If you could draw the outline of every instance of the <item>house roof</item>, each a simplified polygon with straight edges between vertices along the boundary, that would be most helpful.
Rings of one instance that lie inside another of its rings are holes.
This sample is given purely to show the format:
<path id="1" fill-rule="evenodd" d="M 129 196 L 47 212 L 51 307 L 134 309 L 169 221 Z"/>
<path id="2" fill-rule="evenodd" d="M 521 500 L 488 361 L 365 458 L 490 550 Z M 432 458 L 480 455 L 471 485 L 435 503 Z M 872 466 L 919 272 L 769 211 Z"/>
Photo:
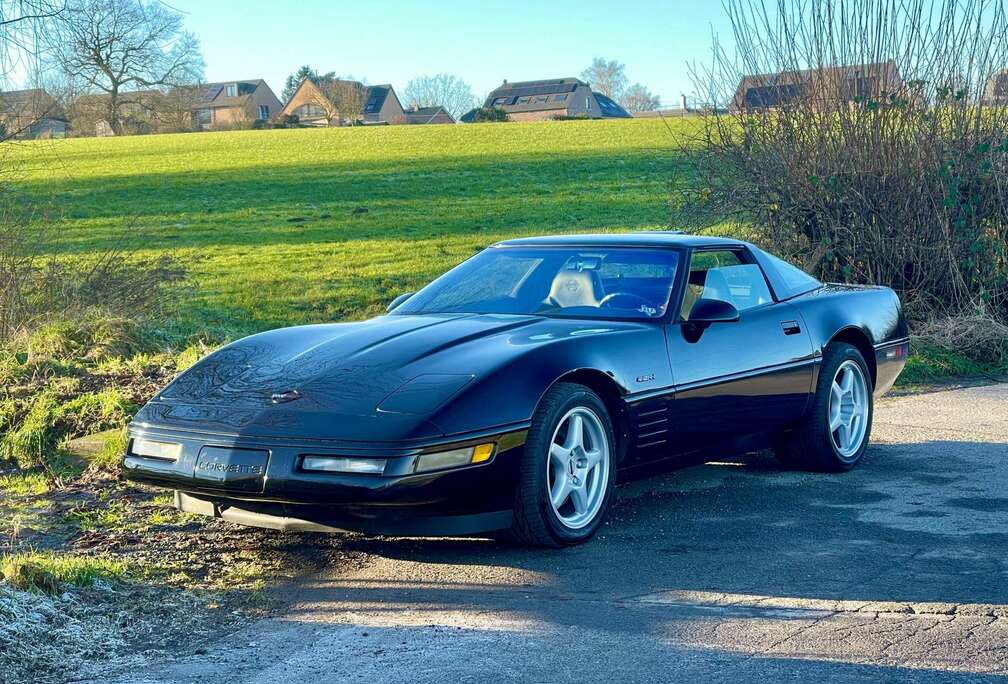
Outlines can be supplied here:
<path id="1" fill-rule="evenodd" d="M 442 113 L 454 122 L 454 118 L 443 106 L 431 106 L 429 107 L 417 107 L 409 110 L 405 110 L 404 114 L 410 123 L 429 123 L 435 119 L 438 115 Z"/>
<path id="2" fill-rule="evenodd" d="M 575 78 L 561 78 L 544 80 L 504 83 L 489 94 L 484 106 L 500 108 L 510 112 L 528 112 L 566 109 L 570 95 L 580 87 L 588 87 L 587 83 Z"/>
<path id="3" fill-rule="evenodd" d="M 598 105 L 603 117 L 632 118 L 632 115 L 612 99 L 600 93 L 591 91 L 589 84 L 576 78 L 562 78 L 545 80 L 505 83 L 490 93 L 484 106 L 503 109 L 509 113 L 566 110 L 571 102 L 571 94 L 581 88 L 589 89 Z"/>
<path id="4" fill-rule="evenodd" d="M 894 87 L 900 83 L 899 71 L 893 61 L 857 65 L 820 67 L 812 69 L 784 71 L 775 73 L 747 75 L 741 79 L 732 102 L 735 108 L 767 108 L 780 106 L 796 100 L 808 91 L 808 86 L 813 83 L 855 84 L 857 79 L 877 78 L 880 84 L 877 88 L 885 89 Z M 852 100 L 857 94 L 857 87 L 849 87 L 849 96 Z"/>
<path id="5" fill-rule="evenodd" d="M 610 98 L 598 92 L 593 92 L 595 98 L 599 105 L 604 117 L 623 118 L 634 118 L 626 109 Z"/>
<path id="6" fill-rule="evenodd" d="M 66 115 L 55 99 L 50 96 L 48 92 L 43 89 L 30 89 L 26 90 L 0 92 L 0 115 L 15 116 L 28 119 L 36 119 L 47 118 L 66 121 Z"/>
<path id="7" fill-rule="evenodd" d="M 236 107 L 242 107 L 246 105 L 250 97 L 259 87 L 264 86 L 268 87 L 263 79 L 255 79 L 251 80 L 227 81 L 222 82 L 203 84 L 200 87 L 205 89 L 203 101 L 196 105 L 193 109 L 202 109 Z M 235 96 L 227 96 L 227 88 L 230 84 L 236 86 Z"/>
<path id="8" fill-rule="evenodd" d="M 362 107 L 362 114 L 367 115 L 371 114 L 376 115 L 380 112 L 389 94 L 393 92 L 393 87 L 389 84 L 366 86 L 366 91 Z"/>

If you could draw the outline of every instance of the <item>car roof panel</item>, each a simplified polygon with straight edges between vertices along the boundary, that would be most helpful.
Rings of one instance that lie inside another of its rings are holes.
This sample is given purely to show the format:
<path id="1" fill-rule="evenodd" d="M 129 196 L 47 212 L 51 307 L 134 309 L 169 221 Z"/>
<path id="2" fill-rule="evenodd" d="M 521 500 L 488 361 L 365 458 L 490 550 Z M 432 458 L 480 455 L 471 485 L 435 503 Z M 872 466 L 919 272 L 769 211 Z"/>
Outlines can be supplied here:
<path id="1" fill-rule="evenodd" d="M 728 246 L 744 246 L 745 242 L 734 239 L 721 237 L 689 235 L 671 231 L 643 231 L 630 233 L 575 234 L 519 238 L 498 242 L 495 246 L 620 246 L 646 247 L 650 246 L 690 248 Z"/>

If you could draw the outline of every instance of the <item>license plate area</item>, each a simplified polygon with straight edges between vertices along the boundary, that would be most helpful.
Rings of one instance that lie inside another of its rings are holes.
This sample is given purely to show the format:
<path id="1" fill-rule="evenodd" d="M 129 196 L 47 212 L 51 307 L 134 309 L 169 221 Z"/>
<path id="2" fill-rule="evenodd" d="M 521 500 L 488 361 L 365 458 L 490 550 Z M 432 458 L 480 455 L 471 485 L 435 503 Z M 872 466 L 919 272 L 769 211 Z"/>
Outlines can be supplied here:
<path id="1" fill-rule="evenodd" d="M 257 450 L 205 446 L 200 451 L 195 463 L 193 476 L 196 480 L 211 483 L 230 490 L 258 493 L 263 493 L 265 474 L 270 452 Z"/>

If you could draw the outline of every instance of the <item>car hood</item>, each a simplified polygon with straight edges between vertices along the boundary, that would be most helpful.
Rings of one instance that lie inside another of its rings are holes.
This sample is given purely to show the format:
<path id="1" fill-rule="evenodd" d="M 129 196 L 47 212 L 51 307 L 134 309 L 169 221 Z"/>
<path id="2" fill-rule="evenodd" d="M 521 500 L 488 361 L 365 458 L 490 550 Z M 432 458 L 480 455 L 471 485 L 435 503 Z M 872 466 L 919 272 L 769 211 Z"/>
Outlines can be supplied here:
<path id="1" fill-rule="evenodd" d="M 452 314 L 416 316 L 389 315 L 357 323 L 317 325 L 280 329 L 245 338 L 216 351 L 182 374 L 140 411 L 135 422 L 141 425 L 262 437 L 338 440 L 394 441 L 435 437 L 445 432 L 427 419 L 436 409 L 480 375 L 527 351 L 572 335 L 601 334 L 629 324 L 551 319 L 535 316 Z"/>

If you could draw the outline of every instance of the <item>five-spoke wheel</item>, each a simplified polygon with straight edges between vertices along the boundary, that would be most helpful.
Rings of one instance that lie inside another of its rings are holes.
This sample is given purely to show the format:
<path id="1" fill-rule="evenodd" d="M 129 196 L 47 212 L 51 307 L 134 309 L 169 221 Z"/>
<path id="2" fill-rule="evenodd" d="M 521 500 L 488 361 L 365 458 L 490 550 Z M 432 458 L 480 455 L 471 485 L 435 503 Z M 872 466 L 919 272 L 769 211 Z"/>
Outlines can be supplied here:
<path id="1" fill-rule="evenodd" d="M 547 392 L 536 411 L 524 447 L 510 536 L 519 542 L 539 546 L 559 546 L 580 543 L 590 538 L 602 523 L 612 495 L 616 445 L 609 412 L 601 398 L 588 387 L 571 383 L 558 383 Z"/>
<path id="2" fill-rule="evenodd" d="M 547 481 L 551 505 L 559 520 L 570 529 L 578 529 L 590 523 L 597 515 L 606 495 L 609 473 L 609 445 L 605 430 L 599 417 L 589 407 L 577 406 L 566 413 L 556 427 L 549 449 Z"/>
<path id="3" fill-rule="evenodd" d="M 861 366 L 853 360 L 845 360 L 835 372 L 830 392 L 829 409 L 829 429 L 833 444 L 840 456 L 848 458 L 859 450 L 865 438 L 869 405 L 867 384 Z"/>
<path id="4" fill-rule="evenodd" d="M 835 472 L 848 470 L 858 463 L 865 451 L 869 440 L 873 413 L 873 390 L 872 379 L 863 355 L 855 346 L 845 343 L 831 343 L 825 351 L 820 369 L 818 385 L 811 409 L 801 422 L 778 436 L 774 446 L 777 457 L 786 465 L 792 467 Z"/>

